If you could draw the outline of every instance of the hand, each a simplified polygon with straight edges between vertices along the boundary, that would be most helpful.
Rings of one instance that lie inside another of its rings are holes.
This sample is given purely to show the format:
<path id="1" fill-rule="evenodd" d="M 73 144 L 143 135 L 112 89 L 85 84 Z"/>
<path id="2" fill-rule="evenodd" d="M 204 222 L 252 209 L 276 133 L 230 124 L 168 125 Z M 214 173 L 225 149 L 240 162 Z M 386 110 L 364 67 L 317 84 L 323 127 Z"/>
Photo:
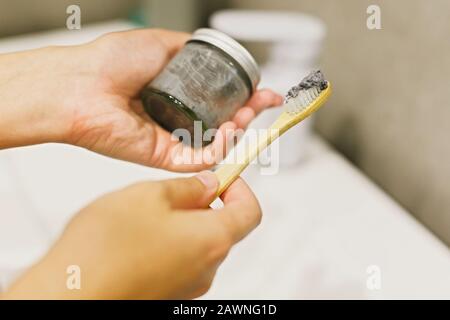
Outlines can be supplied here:
<path id="1" fill-rule="evenodd" d="M 4 147 L 54 141 L 70 143 L 109 156 L 150 166 L 176 171 L 198 171 L 213 165 L 213 161 L 198 163 L 173 163 L 174 153 L 183 154 L 185 148 L 189 148 L 174 140 L 169 133 L 152 121 L 144 111 L 139 98 L 139 91 L 153 79 L 189 38 L 189 34 L 160 30 L 146 29 L 107 34 L 88 44 L 71 47 L 53 47 L 16 54 L 0 56 L 0 66 L 6 66 L 6 72 L 0 78 L 0 95 L 2 102 L 8 110 L 1 112 L 9 116 L 0 121 L 5 131 L 0 147 Z M 225 123 L 221 126 L 214 142 L 207 147 L 194 151 L 201 154 L 201 160 L 223 155 L 226 151 L 226 143 L 235 129 L 244 129 L 257 114 L 267 107 L 281 104 L 281 97 L 268 90 L 264 90 L 256 92 L 246 106 L 239 110 L 232 121 Z M 9 139 L 4 138 L 12 132 L 15 136 Z"/>
<path id="2" fill-rule="evenodd" d="M 218 184 L 217 178 L 210 172 L 202 172 L 196 177 L 170 180 L 159 182 L 143 182 L 107 195 L 94 202 L 80 212 L 68 226 L 61 238 L 45 257 L 24 276 L 13 285 L 4 298 L 62 299 L 66 298 L 97 299 L 160 299 L 195 298 L 205 293 L 210 286 L 219 265 L 226 256 L 231 246 L 247 235 L 261 220 L 261 212 L 257 200 L 244 182 L 239 179 L 222 195 L 224 207 L 218 210 L 204 209 L 214 199 Z M 68 290 L 65 285 L 67 277 L 66 270 L 69 265 L 79 265 L 81 272 L 81 290 Z"/>

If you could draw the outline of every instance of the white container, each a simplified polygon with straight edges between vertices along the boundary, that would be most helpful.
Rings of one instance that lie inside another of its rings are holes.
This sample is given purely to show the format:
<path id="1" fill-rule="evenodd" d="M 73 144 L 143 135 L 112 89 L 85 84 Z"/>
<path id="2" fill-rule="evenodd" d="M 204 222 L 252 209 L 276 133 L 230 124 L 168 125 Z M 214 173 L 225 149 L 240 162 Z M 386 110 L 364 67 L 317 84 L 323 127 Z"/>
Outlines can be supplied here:
<path id="1" fill-rule="evenodd" d="M 284 96 L 291 87 L 296 84 L 313 69 L 317 68 L 317 61 L 322 49 L 323 43 L 326 33 L 326 27 L 320 19 L 306 14 L 281 11 L 253 10 L 223 10 L 215 13 L 210 20 L 211 26 L 231 36 L 237 40 L 262 45 L 266 54 L 266 61 L 261 66 L 261 79 L 260 88 L 270 88 Z M 279 161 L 282 166 L 298 164 L 303 159 L 311 131 L 313 118 L 310 118 L 287 132 L 279 142 L 280 153 Z M 264 112 L 251 124 L 251 128 L 267 128 L 277 118 L 281 111 L 278 107 Z"/>

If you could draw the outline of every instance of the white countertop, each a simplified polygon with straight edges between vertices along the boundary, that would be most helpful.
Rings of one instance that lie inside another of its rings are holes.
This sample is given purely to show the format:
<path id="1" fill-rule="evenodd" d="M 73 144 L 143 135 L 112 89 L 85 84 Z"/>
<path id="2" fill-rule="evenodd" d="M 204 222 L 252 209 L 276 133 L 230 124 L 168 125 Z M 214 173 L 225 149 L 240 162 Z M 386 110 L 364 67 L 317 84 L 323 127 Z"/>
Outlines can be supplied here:
<path id="1" fill-rule="evenodd" d="M 260 200 L 265 215 L 261 226 L 233 251 L 220 269 L 214 285 L 206 298 L 259 298 L 263 299 L 352 298 L 358 299 L 375 298 L 450 298 L 450 254 L 448 248 L 357 169 L 316 136 L 307 150 L 307 158 L 299 167 L 281 170 L 276 176 L 258 176 L 257 168 L 253 167 L 244 175 Z M 377 266 L 381 272 L 381 290 L 369 290 L 366 284 L 370 277 L 366 270 L 371 266 Z"/>
<path id="2" fill-rule="evenodd" d="M 212 289 L 204 298 L 450 298 L 450 251 L 441 242 L 352 165 L 318 137 L 312 137 L 306 152 L 306 159 L 298 166 L 283 169 L 275 176 L 261 176 L 256 165 L 251 166 L 244 175 L 260 200 L 265 215 L 261 226 L 233 250 L 219 271 Z M 73 214 L 88 202 L 103 193 L 142 179 L 162 179 L 176 176 L 176 174 L 111 159 L 77 148 L 64 145 L 48 144 L 0 151 L 0 287 L 42 255 Z M 72 44 L 90 40 L 107 31 L 131 28 L 128 23 L 119 21 L 85 28 L 79 31 L 60 31 L 0 40 L 0 52 L 14 51 L 51 44 Z M 381 290 L 369 290 L 366 285 L 369 275 L 366 268 L 375 265 L 380 269 Z"/>

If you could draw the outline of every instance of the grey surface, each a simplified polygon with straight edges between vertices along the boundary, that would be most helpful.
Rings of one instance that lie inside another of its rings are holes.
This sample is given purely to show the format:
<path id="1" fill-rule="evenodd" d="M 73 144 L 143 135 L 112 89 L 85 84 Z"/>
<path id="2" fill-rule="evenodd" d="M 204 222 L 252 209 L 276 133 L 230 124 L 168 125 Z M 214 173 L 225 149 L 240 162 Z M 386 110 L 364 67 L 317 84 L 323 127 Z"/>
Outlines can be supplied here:
<path id="1" fill-rule="evenodd" d="M 104 21 L 111 19 L 125 18 L 132 14 L 142 0 L 80 0 L 76 1 L 70 0 L 41 0 L 37 1 L 25 0 L 0 0 L 0 37 L 9 36 L 25 33 L 36 32 L 53 28 L 65 28 L 66 24 L 66 19 L 70 15 L 66 13 L 66 8 L 70 5 L 79 5 L 81 10 L 81 21 L 82 25 L 92 22 Z"/>
<path id="2" fill-rule="evenodd" d="M 320 16 L 327 24 L 329 33 L 321 66 L 335 89 L 329 103 L 318 112 L 316 129 L 409 211 L 448 244 L 450 244 L 450 35 L 450 2 L 445 0 L 424 1 L 420 0 L 380 1 L 347 0 L 343 1 L 327 0 L 283 0 L 275 2 L 271 0 L 233 0 L 235 7 L 298 10 Z M 382 29 L 369 31 L 366 26 L 366 10 L 369 4 L 377 4 L 381 6 Z"/>

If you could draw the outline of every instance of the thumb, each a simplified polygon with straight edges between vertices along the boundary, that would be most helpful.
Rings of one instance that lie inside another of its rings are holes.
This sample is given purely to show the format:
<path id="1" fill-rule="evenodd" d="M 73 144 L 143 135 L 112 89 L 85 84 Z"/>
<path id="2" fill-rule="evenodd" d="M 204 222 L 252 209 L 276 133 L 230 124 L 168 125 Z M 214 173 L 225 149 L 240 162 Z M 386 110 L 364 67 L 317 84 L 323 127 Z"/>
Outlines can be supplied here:
<path id="1" fill-rule="evenodd" d="M 162 183 L 172 208 L 177 209 L 198 209 L 207 207 L 216 196 L 216 194 L 219 184 L 218 180 L 215 174 L 210 171 L 203 171 L 196 175 L 188 178 L 181 178 L 162 181 Z"/>

